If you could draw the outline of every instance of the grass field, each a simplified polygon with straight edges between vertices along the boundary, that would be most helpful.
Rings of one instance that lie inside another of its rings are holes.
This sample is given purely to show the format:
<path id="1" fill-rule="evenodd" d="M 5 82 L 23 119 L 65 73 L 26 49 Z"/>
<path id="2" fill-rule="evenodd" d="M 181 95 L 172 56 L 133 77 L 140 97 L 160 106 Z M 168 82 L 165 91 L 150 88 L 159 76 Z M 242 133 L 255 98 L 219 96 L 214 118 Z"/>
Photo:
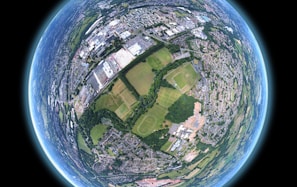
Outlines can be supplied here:
<path id="1" fill-rule="evenodd" d="M 185 178 L 186 179 L 191 179 L 192 178 L 200 172 L 202 170 L 200 168 L 196 168 L 190 172 Z"/>
<path id="2" fill-rule="evenodd" d="M 181 89 L 185 87 L 187 83 L 186 76 L 185 78 L 184 74 L 180 73 L 178 74 L 173 78 L 176 83 L 177 84 L 180 89 L 181 87 Z"/>
<path id="3" fill-rule="evenodd" d="M 122 91 L 126 89 L 126 86 L 121 79 L 118 79 L 114 84 L 112 88 L 112 91 L 113 95 L 119 95 Z"/>
<path id="4" fill-rule="evenodd" d="M 126 119 L 126 117 L 130 111 L 130 110 L 124 102 L 123 104 L 118 107 L 115 111 L 115 112 L 119 118 L 124 119 L 122 120 Z"/>
<path id="5" fill-rule="evenodd" d="M 146 60 L 148 64 L 153 68 L 151 69 L 160 70 L 168 64 L 173 61 L 171 54 L 167 48 L 163 48 L 149 56 Z"/>
<path id="6" fill-rule="evenodd" d="M 168 108 L 182 95 L 178 90 L 170 88 L 161 87 L 158 93 L 157 101 L 156 102 L 152 108 L 151 108 L 137 120 L 132 130 L 134 133 L 142 137 L 145 137 L 156 131 L 161 129 L 164 128 L 163 124 L 165 120 L 165 117 L 168 112 Z"/>
<path id="7" fill-rule="evenodd" d="M 95 126 L 91 129 L 90 134 L 93 144 L 96 145 L 98 144 L 98 139 L 103 137 L 104 134 L 107 130 L 107 126 L 105 125 L 99 124 Z"/>
<path id="8" fill-rule="evenodd" d="M 124 92 L 121 92 L 120 96 L 124 102 L 129 108 L 137 101 L 135 97 L 134 97 L 130 91 L 131 90 L 126 89 L 124 90 L 122 91 Z"/>
<path id="9" fill-rule="evenodd" d="M 158 176 L 158 178 L 162 178 L 167 177 L 171 179 L 175 179 L 176 177 L 184 175 L 190 172 L 192 170 L 190 170 L 186 168 L 182 168 L 184 169 L 174 171 L 167 173 L 162 174 Z"/>
<path id="10" fill-rule="evenodd" d="M 114 84 L 113 88 L 112 89 L 109 93 L 103 95 L 98 99 L 96 100 L 95 105 L 95 111 L 97 111 L 101 109 L 107 109 L 116 113 L 118 117 L 122 119 L 122 120 L 126 120 L 132 110 L 134 105 L 137 101 L 135 97 L 132 94 L 127 88 L 125 84 L 121 81 L 123 80 L 118 79 Z"/>
<path id="11" fill-rule="evenodd" d="M 97 111 L 101 109 L 107 109 L 113 111 L 114 111 L 120 106 L 123 104 L 121 97 L 115 96 L 111 93 L 110 93 L 102 95 L 97 101 L 96 99 L 95 107 L 95 111 Z"/>
<path id="12" fill-rule="evenodd" d="M 169 152 L 171 150 L 168 150 L 171 146 L 173 143 L 174 142 L 167 141 L 161 148 L 161 150 L 165 152 Z"/>
<path id="13" fill-rule="evenodd" d="M 89 154 L 91 154 L 91 150 L 90 149 L 86 144 L 80 132 L 79 134 L 78 132 L 77 139 L 79 149 L 83 150 L 84 151 Z"/>
<path id="14" fill-rule="evenodd" d="M 189 91 L 200 78 L 200 75 L 197 73 L 195 71 L 190 63 L 185 63 L 185 64 L 169 72 L 165 77 L 168 82 L 173 85 L 177 88 L 183 93 Z"/>
<path id="15" fill-rule="evenodd" d="M 214 150 L 210 153 L 205 156 L 201 162 L 198 162 L 200 163 L 196 166 L 202 169 L 205 168 L 206 165 L 215 158 L 215 155 L 216 157 L 219 153 L 218 149 L 217 149 L 215 150 Z"/>
<path id="16" fill-rule="evenodd" d="M 152 68 L 146 63 L 139 63 L 130 70 L 128 72 L 126 75 L 126 77 L 128 80 L 133 86 L 139 94 L 140 95 L 147 95 L 152 84 L 154 80 L 154 73 L 152 72 Z"/>
<path id="17" fill-rule="evenodd" d="M 167 109 L 159 105 L 156 104 L 151 108 L 137 120 L 132 130 L 133 132 L 134 133 L 142 137 L 145 137 L 158 130 L 162 129 L 163 127 L 162 125 L 165 119 L 165 115 L 167 114 Z"/>
<path id="18" fill-rule="evenodd" d="M 158 97 L 156 102 L 160 105 L 166 108 L 169 108 L 181 95 L 180 91 L 176 90 L 176 89 L 161 87 L 158 93 Z"/>

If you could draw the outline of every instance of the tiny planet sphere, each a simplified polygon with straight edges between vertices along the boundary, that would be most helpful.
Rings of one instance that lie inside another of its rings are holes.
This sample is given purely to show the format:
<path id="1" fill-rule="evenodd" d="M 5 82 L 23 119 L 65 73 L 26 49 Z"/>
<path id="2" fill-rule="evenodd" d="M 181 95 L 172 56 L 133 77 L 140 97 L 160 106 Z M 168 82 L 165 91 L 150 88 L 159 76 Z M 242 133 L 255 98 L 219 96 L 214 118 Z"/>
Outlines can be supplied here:
<path id="1" fill-rule="evenodd" d="M 30 71 L 28 79 L 28 106 L 30 110 L 30 126 L 42 153 L 46 155 L 45 163 L 72 185 L 77 187 L 90 186 L 156 187 L 163 186 L 222 186 L 231 183 L 241 174 L 251 155 L 259 144 L 267 118 L 268 94 L 267 72 L 261 49 L 248 23 L 232 4 L 224 0 L 78 0 L 65 2 L 59 11 L 48 23 L 39 38 L 30 62 Z"/>

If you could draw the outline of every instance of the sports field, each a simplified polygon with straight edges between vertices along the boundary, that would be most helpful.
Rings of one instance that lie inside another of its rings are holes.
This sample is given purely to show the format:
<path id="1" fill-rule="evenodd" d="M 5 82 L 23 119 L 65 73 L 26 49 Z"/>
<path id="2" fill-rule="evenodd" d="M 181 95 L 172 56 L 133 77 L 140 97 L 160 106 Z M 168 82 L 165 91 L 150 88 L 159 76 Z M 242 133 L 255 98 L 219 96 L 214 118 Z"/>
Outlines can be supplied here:
<path id="1" fill-rule="evenodd" d="M 156 102 L 160 105 L 167 109 L 181 96 L 181 92 L 175 89 L 163 87 L 161 87 L 158 93 L 158 97 Z"/>
<path id="2" fill-rule="evenodd" d="M 132 95 L 131 91 L 126 88 L 126 89 L 121 92 L 120 96 L 125 104 L 130 108 L 133 104 L 137 101 L 133 94 Z"/>
<path id="3" fill-rule="evenodd" d="M 185 63 L 185 64 L 169 72 L 165 77 L 168 82 L 173 85 L 183 93 L 189 91 L 200 78 L 199 74 L 194 70 L 192 65 L 189 63 Z"/>
<path id="4" fill-rule="evenodd" d="M 114 111 L 117 115 L 117 116 L 123 120 L 125 120 L 127 115 L 129 114 L 130 110 L 126 104 L 124 103 L 121 105 Z"/>
<path id="5" fill-rule="evenodd" d="M 153 104 L 155 105 L 151 108 L 137 120 L 132 130 L 133 132 L 134 133 L 142 137 L 145 137 L 158 130 L 162 129 L 163 127 L 162 125 L 165 119 L 165 115 L 167 114 L 167 109 L 157 104 Z"/>
<path id="6" fill-rule="evenodd" d="M 163 48 L 150 55 L 146 60 L 148 64 L 153 68 L 151 69 L 160 70 L 168 64 L 172 62 L 172 56 L 168 49 L 167 48 Z"/>
<path id="7" fill-rule="evenodd" d="M 118 79 L 114 84 L 114 85 L 111 91 L 106 94 L 102 95 L 99 99 L 96 100 L 95 105 L 95 111 L 97 111 L 101 109 L 107 109 L 116 113 L 118 117 L 122 119 L 122 120 L 126 120 L 129 115 L 132 111 L 134 105 L 137 101 L 135 97 L 133 95 L 127 88 L 125 84 L 123 83 L 121 79 Z"/>
<path id="8" fill-rule="evenodd" d="M 107 129 L 107 126 L 105 125 L 99 124 L 95 126 L 91 129 L 90 134 L 92 141 L 94 145 L 97 145 L 98 143 L 99 138 L 102 138 Z"/>
<path id="9" fill-rule="evenodd" d="M 163 126 L 164 120 L 165 122 L 165 117 L 168 112 L 168 108 L 182 95 L 178 90 L 170 88 L 161 87 L 158 93 L 158 96 L 156 102 L 152 108 L 151 108 L 138 119 L 132 130 L 134 133 L 142 137 L 145 137 L 156 131 L 164 128 Z"/>
<path id="10" fill-rule="evenodd" d="M 152 84 L 154 80 L 154 73 L 152 72 L 152 68 L 146 63 L 139 63 L 130 70 L 127 72 L 126 77 L 131 84 L 136 90 L 139 94 L 140 95 L 147 95 Z"/>

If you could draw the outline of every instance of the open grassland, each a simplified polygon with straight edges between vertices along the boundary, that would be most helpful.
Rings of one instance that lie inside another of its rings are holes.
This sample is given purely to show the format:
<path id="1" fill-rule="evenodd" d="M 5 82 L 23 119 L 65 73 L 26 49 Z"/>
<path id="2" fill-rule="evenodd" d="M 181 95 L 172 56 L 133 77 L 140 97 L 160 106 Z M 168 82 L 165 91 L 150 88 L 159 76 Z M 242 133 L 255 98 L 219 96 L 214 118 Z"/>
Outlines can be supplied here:
<path id="1" fill-rule="evenodd" d="M 132 95 L 131 91 L 127 89 L 126 85 L 121 81 L 123 80 L 118 79 L 114 84 L 113 88 L 112 89 L 109 93 L 103 95 L 98 99 L 96 100 L 95 105 L 95 111 L 97 111 L 103 109 L 107 109 L 111 111 L 116 113 L 118 117 L 122 119 L 122 120 L 126 120 L 129 115 L 132 111 L 134 105 L 137 101 L 135 97 Z"/>
<path id="2" fill-rule="evenodd" d="M 186 169 L 188 168 L 185 168 L 178 170 L 167 173 L 162 174 L 157 177 L 160 178 L 167 178 L 167 177 L 171 179 L 175 179 L 177 177 L 182 176 L 190 172 L 192 170 Z"/>
<path id="3" fill-rule="evenodd" d="M 107 130 L 107 126 L 105 125 L 99 124 L 95 126 L 91 129 L 90 134 L 93 144 L 96 145 L 98 144 L 98 140 L 103 137 L 104 134 Z"/>
<path id="4" fill-rule="evenodd" d="M 84 151 L 89 154 L 91 154 L 91 150 L 90 149 L 85 142 L 83 138 L 81 133 L 78 132 L 77 137 L 77 141 L 79 149 L 80 149 Z"/>
<path id="5" fill-rule="evenodd" d="M 167 109 L 159 105 L 156 104 L 151 108 L 137 120 L 132 130 L 132 132 L 142 137 L 145 137 L 149 135 L 154 132 L 163 128 L 163 125 L 162 125 L 165 119 L 165 115 L 167 114 Z"/>
<path id="6" fill-rule="evenodd" d="M 167 141 L 161 148 L 162 151 L 170 153 L 169 152 L 170 150 L 169 149 L 173 143 L 174 142 Z"/>
<path id="7" fill-rule="evenodd" d="M 140 95 L 147 95 L 152 84 L 154 80 L 154 73 L 152 72 L 152 68 L 146 63 L 139 63 L 130 70 L 127 72 L 126 77 L 139 94 Z"/>
<path id="8" fill-rule="evenodd" d="M 132 94 L 130 90 L 126 89 L 124 90 L 122 91 L 124 92 L 121 92 L 120 96 L 126 105 L 130 108 L 131 108 L 131 106 L 135 103 L 136 103 L 137 100 L 136 99 Z"/>
<path id="9" fill-rule="evenodd" d="M 124 102 L 123 104 L 118 107 L 115 111 L 115 112 L 119 118 L 122 118 L 120 119 L 125 120 L 127 115 L 129 114 L 130 110 Z"/>
<path id="10" fill-rule="evenodd" d="M 166 108 L 169 108 L 181 95 L 180 91 L 179 91 L 175 89 L 163 87 L 161 87 L 158 93 L 157 103 L 162 106 Z"/>
<path id="11" fill-rule="evenodd" d="M 200 75 L 194 70 L 192 65 L 189 63 L 185 63 L 185 64 L 169 72 L 165 77 L 168 82 L 177 88 L 183 93 L 185 93 L 191 89 L 200 78 Z"/>
<path id="12" fill-rule="evenodd" d="M 168 64 L 172 62 L 172 56 L 168 49 L 167 48 L 163 48 L 149 56 L 146 60 L 148 64 L 153 68 L 151 69 L 160 70 Z"/>

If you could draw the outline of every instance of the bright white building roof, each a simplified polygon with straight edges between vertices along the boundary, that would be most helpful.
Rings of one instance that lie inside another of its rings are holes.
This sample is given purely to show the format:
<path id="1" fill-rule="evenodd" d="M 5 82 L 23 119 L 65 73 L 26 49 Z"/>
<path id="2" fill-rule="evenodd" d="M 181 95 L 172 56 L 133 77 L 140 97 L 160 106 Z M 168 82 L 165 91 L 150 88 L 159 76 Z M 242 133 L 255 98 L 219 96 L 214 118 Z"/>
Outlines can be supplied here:
<path id="1" fill-rule="evenodd" d="M 121 20 L 116 19 L 112 21 L 109 23 L 109 27 L 110 25 L 112 27 L 117 25 L 120 21 Z"/>
<path id="2" fill-rule="evenodd" d="M 127 66 L 135 57 L 128 51 L 122 48 L 123 49 L 121 49 L 117 52 L 113 54 L 113 57 L 116 61 L 120 67 L 121 69 Z"/>
<path id="3" fill-rule="evenodd" d="M 166 33 L 169 37 L 174 35 L 174 34 L 171 30 L 167 30 L 165 31 Z"/>
<path id="4" fill-rule="evenodd" d="M 104 62 L 103 65 L 103 69 L 108 78 L 112 77 L 114 74 L 113 70 L 111 69 L 109 64 L 107 63 L 109 62 Z"/>
<path id="5" fill-rule="evenodd" d="M 137 43 L 134 44 L 127 49 L 135 56 L 139 55 L 140 54 L 142 49 L 140 45 Z"/>
<path id="6" fill-rule="evenodd" d="M 129 37 L 130 35 L 131 37 L 131 33 L 129 31 L 125 31 L 121 33 L 120 36 L 122 39 L 125 39 Z"/>

